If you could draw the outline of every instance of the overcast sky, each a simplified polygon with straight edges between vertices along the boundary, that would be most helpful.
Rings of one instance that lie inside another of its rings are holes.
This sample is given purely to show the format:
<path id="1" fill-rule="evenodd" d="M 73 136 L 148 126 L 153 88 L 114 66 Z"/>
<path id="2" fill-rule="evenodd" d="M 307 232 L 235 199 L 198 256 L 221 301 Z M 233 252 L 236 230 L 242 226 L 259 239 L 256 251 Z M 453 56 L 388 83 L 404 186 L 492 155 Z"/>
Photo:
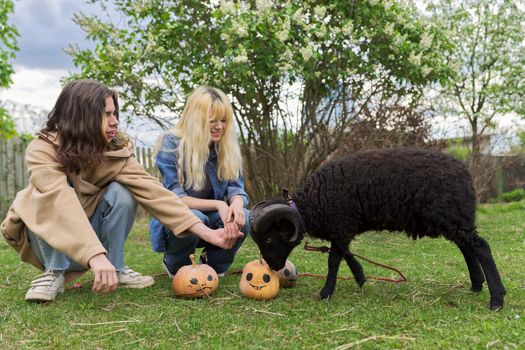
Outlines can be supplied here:
<path id="1" fill-rule="evenodd" d="M 17 29 L 20 35 L 18 39 L 19 49 L 13 64 L 15 71 L 11 87 L 7 90 L 1 92 L 2 98 L 16 103 L 29 104 L 50 110 L 61 90 L 60 79 L 74 69 L 71 58 L 62 50 L 69 45 L 75 43 L 82 47 L 93 46 L 86 42 L 84 33 L 72 20 L 74 13 L 81 11 L 85 13 L 93 13 L 99 10 L 99 6 L 87 4 L 82 0 L 15 0 L 15 12 L 10 16 L 10 21 Z"/>
<path id="2" fill-rule="evenodd" d="M 99 4 L 90 4 L 83 0 L 14 0 L 15 11 L 10 17 L 10 23 L 16 27 L 19 33 L 18 44 L 20 49 L 17 53 L 13 65 L 15 73 L 12 77 L 13 83 L 7 90 L 0 90 L 0 99 L 19 105 L 29 105 L 36 111 L 50 111 L 54 104 L 62 88 L 60 80 L 71 72 L 77 71 L 72 62 L 72 58 L 62 50 L 72 44 L 77 45 L 82 48 L 91 48 L 95 44 L 85 39 L 85 34 L 78 25 L 73 22 L 73 15 L 79 13 L 104 15 Z M 13 112 L 19 131 L 32 133 L 39 129 L 42 121 L 46 118 L 45 113 L 37 113 L 41 119 L 34 123 L 34 113 L 31 121 L 21 117 L 20 108 Z M 154 130 L 146 134 L 141 131 L 140 143 L 147 145 L 153 144 L 160 130 Z M 130 135 L 139 138 L 139 130 L 147 130 L 152 127 L 122 125 Z"/>

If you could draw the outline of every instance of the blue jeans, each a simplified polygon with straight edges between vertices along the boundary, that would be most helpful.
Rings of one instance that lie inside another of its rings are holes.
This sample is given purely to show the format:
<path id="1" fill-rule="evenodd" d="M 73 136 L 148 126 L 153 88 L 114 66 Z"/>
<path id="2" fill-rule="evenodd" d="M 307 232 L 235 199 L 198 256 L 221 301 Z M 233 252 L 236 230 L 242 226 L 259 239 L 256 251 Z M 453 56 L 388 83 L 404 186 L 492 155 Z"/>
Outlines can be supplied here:
<path id="1" fill-rule="evenodd" d="M 124 243 L 128 236 L 135 219 L 137 207 L 136 202 L 128 189 L 124 186 L 116 182 L 112 182 L 107 187 L 104 194 L 95 211 L 89 220 L 93 228 L 102 244 L 107 251 L 107 258 L 113 264 L 117 271 L 122 271 L 124 268 Z M 44 266 L 46 271 L 50 270 L 61 271 L 83 271 L 87 268 L 74 261 L 63 253 L 53 248 L 44 240 L 29 230 L 28 230 L 31 247 L 35 254 Z"/>
<path id="2" fill-rule="evenodd" d="M 245 208 L 245 224 L 241 230 L 244 234 L 243 238 L 238 240 L 232 248 L 228 249 L 223 249 L 202 240 L 195 235 L 191 235 L 181 238 L 176 237 L 171 231 L 166 230 L 167 244 L 166 251 L 164 254 L 164 262 L 170 273 L 174 275 L 181 267 L 191 264 L 189 255 L 194 253 L 196 248 L 204 247 L 203 252 L 205 252 L 205 258 L 201 257 L 201 262 L 208 264 L 218 273 L 222 273 L 226 272 L 233 262 L 236 254 L 242 243 L 249 234 L 249 211 Z M 202 212 L 194 209 L 191 211 L 207 226 L 212 229 L 222 228 L 224 226 L 219 214 L 217 211 Z"/>

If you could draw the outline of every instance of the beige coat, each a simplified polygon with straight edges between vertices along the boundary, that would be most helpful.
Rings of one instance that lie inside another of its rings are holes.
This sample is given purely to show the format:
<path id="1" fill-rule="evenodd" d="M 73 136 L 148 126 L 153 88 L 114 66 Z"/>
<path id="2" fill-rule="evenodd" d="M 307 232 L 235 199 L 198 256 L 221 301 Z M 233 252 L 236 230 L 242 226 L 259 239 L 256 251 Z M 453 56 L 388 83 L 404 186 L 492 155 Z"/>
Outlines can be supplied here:
<path id="1" fill-rule="evenodd" d="M 116 151 L 110 151 L 106 153 L 107 158 L 97 167 L 82 170 L 78 175 L 66 174 L 57 159 L 56 148 L 57 140 L 55 136 L 48 138 L 41 134 L 27 146 L 26 159 L 29 176 L 29 185 L 18 193 L 0 227 L 2 233 L 7 242 L 20 254 L 22 260 L 42 269 L 42 265 L 33 252 L 27 238 L 26 226 L 50 245 L 87 268 L 90 259 L 98 254 L 106 252 L 87 219 L 92 215 L 101 199 L 108 184 L 115 181 L 127 187 L 140 205 L 176 235 L 184 233 L 187 229 L 200 221 L 176 195 L 167 189 L 154 177 L 148 174 L 136 160 L 130 149 L 126 148 Z"/>

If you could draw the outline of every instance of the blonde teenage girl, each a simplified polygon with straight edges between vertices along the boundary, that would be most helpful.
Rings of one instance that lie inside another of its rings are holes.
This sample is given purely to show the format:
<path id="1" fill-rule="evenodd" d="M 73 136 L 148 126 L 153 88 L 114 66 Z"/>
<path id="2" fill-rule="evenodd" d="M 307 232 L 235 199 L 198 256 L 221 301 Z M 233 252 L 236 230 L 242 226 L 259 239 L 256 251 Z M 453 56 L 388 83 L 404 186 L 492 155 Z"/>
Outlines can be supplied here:
<path id="1" fill-rule="evenodd" d="M 182 237 L 173 235 L 170 229 L 154 218 L 150 224 L 150 232 L 153 250 L 164 253 L 163 265 L 171 278 L 179 268 L 190 263 L 189 254 L 193 253 L 197 247 L 204 247 L 205 256 L 200 258 L 215 269 L 218 274 L 226 272 L 232 263 L 236 253 L 248 232 L 248 211 L 244 208 L 248 203 L 248 197 L 244 189 L 242 173 L 242 160 L 236 134 L 231 103 L 221 90 L 209 87 L 198 87 L 188 98 L 181 117 L 175 127 L 160 137 L 157 147 L 156 163 L 162 174 L 164 186 L 176 194 L 207 227 L 214 229 L 221 228 L 233 235 L 239 231 L 244 234 L 232 248 L 224 249 L 194 236 Z"/>

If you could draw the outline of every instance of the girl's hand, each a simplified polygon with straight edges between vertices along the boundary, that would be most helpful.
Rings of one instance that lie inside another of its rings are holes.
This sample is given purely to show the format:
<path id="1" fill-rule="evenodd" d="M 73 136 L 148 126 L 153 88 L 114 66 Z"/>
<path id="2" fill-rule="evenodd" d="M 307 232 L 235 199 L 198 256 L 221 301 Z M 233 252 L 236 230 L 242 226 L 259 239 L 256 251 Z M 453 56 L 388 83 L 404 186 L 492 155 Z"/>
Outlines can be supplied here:
<path id="1" fill-rule="evenodd" d="M 229 209 L 228 204 L 223 201 L 219 201 L 219 200 L 215 202 L 217 202 L 217 206 L 216 208 L 224 224 L 226 224 L 228 221 L 229 223 Z"/>
<path id="2" fill-rule="evenodd" d="M 94 277 L 94 282 L 92 290 L 97 293 L 105 294 L 113 291 L 117 289 L 118 285 L 118 279 L 115 267 L 112 264 L 107 258 L 105 254 L 99 254 L 91 258 L 88 263 L 93 273 Z"/>
<path id="3" fill-rule="evenodd" d="M 226 249 L 231 249 L 237 241 L 245 235 L 238 229 L 234 223 L 226 224 L 224 228 L 213 230 L 209 228 L 202 223 L 198 223 L 190 227 L 189 231 L 193 233 L 205 241 L 221 248 Z"/>
<path id="4" fill-rule="evenodd" d="M 234 196 L 231 201 L 230 205 L 227 212 L 227 222 L 231 222 L 237 224 L 238 227 L 241 228 L 245 225 L 245 217 L 244 206 L 243 208 L 244 203 L 242 197 L 238 196 Z"/>

